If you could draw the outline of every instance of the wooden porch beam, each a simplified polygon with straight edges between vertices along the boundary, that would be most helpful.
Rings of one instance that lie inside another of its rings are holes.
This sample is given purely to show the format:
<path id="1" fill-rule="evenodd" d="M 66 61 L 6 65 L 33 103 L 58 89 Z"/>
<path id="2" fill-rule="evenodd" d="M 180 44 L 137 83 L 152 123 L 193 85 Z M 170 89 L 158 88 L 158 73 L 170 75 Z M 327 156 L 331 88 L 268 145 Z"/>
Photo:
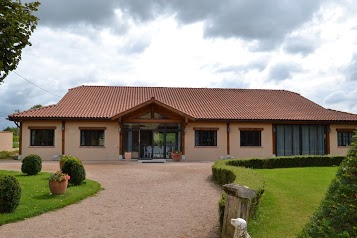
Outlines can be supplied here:
<path id="1" fill-rule="evenodd" d="M 230 155 L 230 123 L 227 123 L 227 131 L 226 129 L 227 137 L 227 155 Z"/>
<path id="2" fill-rule="evenodd" d="M 62 121 L 61 131 L 62 135 L 62 147 L 61 152 L 63 156 L 65 153 L 65 121 Z"/>

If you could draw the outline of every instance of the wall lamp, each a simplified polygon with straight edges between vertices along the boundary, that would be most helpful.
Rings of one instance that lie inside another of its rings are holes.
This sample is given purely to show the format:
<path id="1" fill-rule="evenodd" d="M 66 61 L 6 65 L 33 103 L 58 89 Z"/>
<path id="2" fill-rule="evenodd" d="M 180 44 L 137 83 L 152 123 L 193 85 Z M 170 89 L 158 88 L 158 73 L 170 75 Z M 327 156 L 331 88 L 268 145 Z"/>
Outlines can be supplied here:
<path id="1" fill-rule="evenodd" d="M 64 129 L 65 131 L 65 128 L 63 124 L 61 127 L 62 132 Z"/>
<path id="2" fill-rule="evenodd" d="M 121 127 L 119 127 L 118 130 L 119 134 L 121 131 Z"/>
<path id="3" fill-rule="evenodd" d="M 187 133 L 188 129 L 186 128 L 184 129 L 185 135 Z"/>
<path id="4" fill-rule="evenodd" d="M 230 127 L 227 127 L 227 132 L 230 132 Z"/>

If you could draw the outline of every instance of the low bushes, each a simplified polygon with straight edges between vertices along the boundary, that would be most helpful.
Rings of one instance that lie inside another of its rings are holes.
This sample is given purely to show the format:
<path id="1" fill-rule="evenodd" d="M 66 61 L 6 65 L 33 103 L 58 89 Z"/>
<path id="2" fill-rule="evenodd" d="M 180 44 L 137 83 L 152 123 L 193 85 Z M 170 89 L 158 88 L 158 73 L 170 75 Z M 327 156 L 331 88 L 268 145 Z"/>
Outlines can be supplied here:
<path id="1" fill-rule="evenodd" d="M 14 176 L 8 175 L 0 175 L 0 213 L 9 213 L 14 211 L 19 204 L 20 203 L 21 193 L 21 189 L 20 185 L 18 181 Z"/>
<path id="2" fill-rule="evenodd" d="M 0 151 L 0 159 L 17 159 L 18 154 L 18 150 L 14 150 L 16 151 Z"/>
<path id="3" fill-rule="evenodd" d="M 62 167 L 62 172 L 68 174 L 70 177 L 69 183 L 73 184 L 74 185 L 78 185 L 82 184 L 86 177 L 86 173 L 84 167 L 82 163 L 78 158 L 71 156 L 70 156 L 66 155 L 68 156 L 63 156 L 60 161 L 64 161 L 64 163 Z"/>
<path id="4" fill-rule="evenodd" d="M 246 168 L 261 169 L 285 168 L 302 167 L 317 167 L 334 166 L 338 166 L 346 156 L 292 156 L 290 157 L 277 157 L 266 159 L 260 159 L 238 160 L 227 160 L 227 165 L 246 167 Z"/>
<path id="5" fill-rule="evenodd" d="M 35 175 L 37 174 L 41 171 L 42 167 L 42 160 L 40 156 L 33 154 L 26 156 L 22 161 L 21 171 L 24 173 L 26 173 L 28 175 Z"/>
<path id="6" fill-rule="evenodd" d="M 264 192 L 264 181 L 263 177 L 251 169 L 246 168 L 227 165 L 228 160 L 217 160 L 212 167 L 212 172 L 214 181 L 221 185 L 232 183 L 241 184 L 239 185 L 244 185 L 256 191 L 257 195 L 251 202 L 250 209 L 250 215 L 254 216 L 258 206 L 260 199 Z M 225 205 L 225 196 L 224 192 L 219 202 L 219 216 L 221 228 L 223 224 L 223 220 Z"/>
<path id="7" fill-rule="evenodd" d="M 348 152 L 346 157 L 341 164 L 334 180 L 332 181 L 324 199 L 308 224 L 304 228 L 303 232 L 298 236 L 303 238 L 322 237 L 357 237 L 357 157 L 357 134 L 355 134 L 353 142 Z"/>

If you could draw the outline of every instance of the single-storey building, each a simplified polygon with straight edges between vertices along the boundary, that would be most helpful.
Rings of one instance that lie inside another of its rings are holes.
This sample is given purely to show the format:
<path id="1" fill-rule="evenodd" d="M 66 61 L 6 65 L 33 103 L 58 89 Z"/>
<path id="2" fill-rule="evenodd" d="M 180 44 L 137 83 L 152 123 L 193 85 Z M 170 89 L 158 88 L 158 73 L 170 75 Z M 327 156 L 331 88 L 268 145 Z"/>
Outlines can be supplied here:
<path id="1" fill-rule="evenodd" d="M 230 155 L 236 158 L 264 158 L 274 156 L 305 155 L 345 155 L 351 141 L 353 132 L 357 127 L 357 115 L 324 108 L 296 93 L 284 90 L 239 89 L 219 88 L 182 88 L 148 87 L 98 86 L 80 86 L 71 89 L 57 104 L 9 115 L 9 120 L 16 122 L 20 128 L 20 156 L 24 157 L 29 154 L 38 154 L 44 159 L 51 160 L 57 155 L 66 154 L 72 155 L 84 160 L 116 160 L 124 158 L 125 152 L 130 152 L 132 159 L 170 159 L 172 150 L 179 150 L 187 161 L 215 160 L 223 156 Z"/>

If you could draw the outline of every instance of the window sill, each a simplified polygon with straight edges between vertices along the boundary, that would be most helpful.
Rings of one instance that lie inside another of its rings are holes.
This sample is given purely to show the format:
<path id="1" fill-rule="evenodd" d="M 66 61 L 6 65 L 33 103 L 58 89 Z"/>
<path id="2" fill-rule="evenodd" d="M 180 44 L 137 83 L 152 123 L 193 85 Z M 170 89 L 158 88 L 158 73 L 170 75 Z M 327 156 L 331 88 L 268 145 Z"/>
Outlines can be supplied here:
<path id="1" fill-rule="evenodd" d="M 55 148 L 55 146 L 29 146 L 29 148 Z"/>
<path id="2" fill-rule="evenodd" d="M 78 148 L 105 148 L 105 146 L 81 146 Z"/>
<path id="3" fill-rule="evenodd" d="M 337 146 L 337 148 L 349 148 L 349 146 L 347 145 L 345 146 Z"/>
<path id="4" fill-rule="evenodd" d="M 263 146 L 240 146 L 240 148 L 263 148 Z"/>
<path id="5" fill-rule="evenodd" d="M 194 148 L 218 148 L 218 146 L 194 146 Z"/>

